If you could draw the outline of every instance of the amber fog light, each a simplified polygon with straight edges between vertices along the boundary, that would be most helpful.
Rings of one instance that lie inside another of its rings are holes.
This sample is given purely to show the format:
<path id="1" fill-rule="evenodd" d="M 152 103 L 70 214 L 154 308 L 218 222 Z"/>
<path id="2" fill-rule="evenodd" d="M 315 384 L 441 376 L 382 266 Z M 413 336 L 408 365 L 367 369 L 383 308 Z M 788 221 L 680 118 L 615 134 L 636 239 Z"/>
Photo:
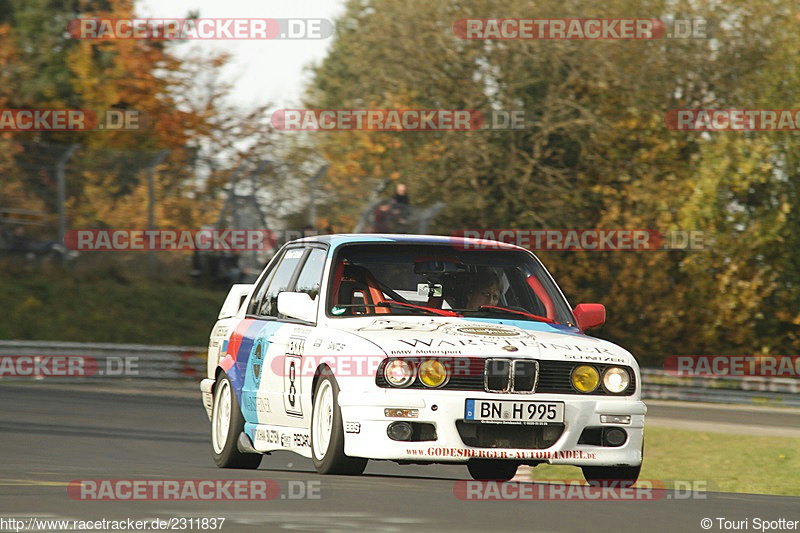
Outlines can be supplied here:
<path id="1" fill-rule="evenodd" d="M 580 392 L 587 393 L 596 390 L 600 382 L 600 377 L 598 372 L 594 367 L 586 365 L 582 365 L 575 368 L 572 372 L 571 379 L 573 387 Z"/>
<path id="2" fill-rule="evenodd" d="M 440 387 L 445 384 L 448 379 L 448 373 L 444 364 L 440 361 L 436 359 L 429 359 L 422 362 L 419 366 L 418 372 L 420 381 L 427 387 L 431 388 Z"/>

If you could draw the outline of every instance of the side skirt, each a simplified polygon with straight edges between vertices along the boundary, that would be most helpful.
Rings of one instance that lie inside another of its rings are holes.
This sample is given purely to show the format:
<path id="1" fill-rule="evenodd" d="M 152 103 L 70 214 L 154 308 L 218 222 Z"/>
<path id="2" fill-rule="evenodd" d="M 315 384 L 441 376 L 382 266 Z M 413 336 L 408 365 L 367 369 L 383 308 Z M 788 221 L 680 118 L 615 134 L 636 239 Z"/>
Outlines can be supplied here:
<path id="1" fill-rule="evenodd" d="M 311 459 L 310 434 L 310 429 L 261 424 L 246 423 L 244 434 L 250 440 L 252 452 L 261 453 L 273 451 L 290 451 Z"/>

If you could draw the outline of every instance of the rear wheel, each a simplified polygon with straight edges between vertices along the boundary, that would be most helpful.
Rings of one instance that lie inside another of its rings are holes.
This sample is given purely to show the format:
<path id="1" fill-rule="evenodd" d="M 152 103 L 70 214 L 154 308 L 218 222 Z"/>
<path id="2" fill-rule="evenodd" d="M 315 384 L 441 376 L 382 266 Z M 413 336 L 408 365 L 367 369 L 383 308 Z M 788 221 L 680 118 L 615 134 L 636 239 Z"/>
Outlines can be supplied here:
<path id="1" fill-rule="evenodd" d="M 582 467 L 584 477 L 591 485 L 610 486 L 624 486 L 631 487 L 637 480 L 641 470 L 641 465 L 633 467 L 608 467 L 586 466 Z"/>
<path id="2" fill-rule="evenodd" d="M 514 461 L 477 459 L 472 459 L 467 462 L 467 467 L 473 479 L 485 481 L 490 480 L 507 481 L 515 477 L 520 462 Z"/>
<path id="3" fill-rule="evenodd" d="M 211 424 L 211 435 L 212 453 L 217 466 L 223 468 L 257 469 L 262 459 L 262 454 L 246 454 L 239 451 L 237 444 L 238 438 L 244 428 L 244 420 L 234 394 L 232 383 L 226 374 L 222 374 L 215 388 Z"/>
<path id="4" fill-rule="evenodd" d="M 311 426 L 311 437 L 312 459 L 316 470 L 322 474 L 335 474 L 358 475 L 362 473 L 366 467 L 368 460 L 363 458 L 348 457 L 344 452 L 344 434 L 341 413 L 338 403 L 339 388 L 334 377 L 330 373 L 322 376 L 317 384 L 313 402 Z"/>

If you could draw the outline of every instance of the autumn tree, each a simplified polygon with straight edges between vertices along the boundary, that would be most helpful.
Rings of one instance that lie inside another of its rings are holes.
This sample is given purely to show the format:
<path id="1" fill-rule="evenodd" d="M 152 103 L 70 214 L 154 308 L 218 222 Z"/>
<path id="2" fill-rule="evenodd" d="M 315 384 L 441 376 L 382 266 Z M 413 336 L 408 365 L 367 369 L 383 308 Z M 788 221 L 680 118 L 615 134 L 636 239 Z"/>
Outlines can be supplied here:
<path id="1" fill-rule="evenodd" d="M 389 176 L 406 181 L 416 202 L 440 199 L 448 203 L 435 228 L 444 235 L 463 228 L 579 228 L 693 230 L 704 232 L 707 251 L 600 252 L 540 252 L 573 302 L 600 301 L 608 306 L 609 322 L 598 334 L 622 343 L 649 364 L 678 353 L 796 353 L 798 348 L 798 238 L 793 230 L 798 216 L 797 150 L 794 133 L 736 132 L 680 132 L 668 130 L 663 117 L 672 108 L 797 108 L 797 6 L 788 0 L 738 0 L 722 3 L 613 0 L 600 6 L 582 0 L 536 1 L 394 2 L 351 0 L 340 20 L 330 54 L 315 69 L 306 104 L 313 108 L 421 108 L 525 110 L 526 128 L 520 131 L 424 132 L 319 132 L 313 137 L 319 151 L 329 162 L 330 216 L 344 221 L 356 218 L 370 184 Z M 705 19 L 707 37 L 634 41 L 502 40 L 459 40 L 452 31 L 456 19 L 493 17 Z"/>

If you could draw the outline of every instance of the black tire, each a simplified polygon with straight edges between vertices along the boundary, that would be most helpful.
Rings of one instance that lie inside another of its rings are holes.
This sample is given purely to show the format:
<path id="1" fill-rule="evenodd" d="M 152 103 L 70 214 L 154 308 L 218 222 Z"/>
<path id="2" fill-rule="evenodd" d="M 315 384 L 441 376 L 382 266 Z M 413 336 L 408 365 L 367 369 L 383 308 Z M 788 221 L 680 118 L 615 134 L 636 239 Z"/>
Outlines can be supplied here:
<path id="1" fill-rule="evenodd" d="M 477 480 L 486 481 L 490 480 L 507 481 L 515 477 L 518 468 L 520 464 L 518 461 L 479 459 L 472 459 L 467 462 L 467 467 L 473 479 Z"/>
<path id="2" fill-rule="evenodd" d="M 335 379 L 329 372 L 321 376 L 316 386 L 312 410 L 311 429 L 311 441 L 312 461 L 318 473 L 325 474 L 360 475 L 366 467 L 368 460 L 364 458 L 348 457 L 344 452 L 344 433 L 341 412 L 338 402 L 339 387 Z M 329 428 L 327 442 L 325 442 L 326 432 L 325 427 Z"/>
<path id="3" fill-rule="evenodd" d="M 641 469 L 641 465 L 633 467 L 632 466 L 620 467 L 608 467 L 586 466 L 582 467 L 582 471 L 585 479 L 590 485 L 601 486 L 606 486 L 629 487 L 635 484 L 639 476 Z"/>
<path id="4" fill-rule="evenodd" d="M 596 467 L 588 466 L 582 467 L 584 477 L 589 484 L 603 486 L 607 486 L 616 481 L 621 482 L 615 486 L 624 486 L 629 487 L 635 484 L 640 474 L 642 464 L 634 467 Z M 642 460 L 644 459 L 644 452 L 645 446 L 643 437 L 641 450 Z"/>
<path id="5" fill-rule="evenodd" d="M 234 393 L 232 383 L 226 374 L 222 374 L 215 387 L 211 424 L 211 445 L 213 458 L 217 466 L 221 468 L 254 469 L 258 468 L 262 459 L 262 454 L 255 454 L 243 453 L 238 450 L 237 443 L 239 436 L 244 428 L 244 420 Z M 225 415 L 228 421 L 225 425 Z"/>

